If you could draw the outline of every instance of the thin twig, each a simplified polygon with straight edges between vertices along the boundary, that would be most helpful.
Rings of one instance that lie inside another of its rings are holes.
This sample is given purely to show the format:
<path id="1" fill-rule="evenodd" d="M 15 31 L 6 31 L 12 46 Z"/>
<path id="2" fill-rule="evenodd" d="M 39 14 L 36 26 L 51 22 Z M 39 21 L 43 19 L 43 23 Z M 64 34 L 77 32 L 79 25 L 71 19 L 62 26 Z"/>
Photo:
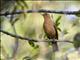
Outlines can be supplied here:
<path id="1" fill-rule="evenodd" d="M 20 38 L 15 38 L 15 40 L 13 50 L 12 57 L 10 57 L 15 59 L 15 57 L 17 53 L 19 41 L 18 39 Z M 13 24 L 14 15 L 11 15 L 10 19 L 10 23 L 12 27 L 14 34 L 17 35 L 17 34 L 14 23 Z M 15 12 L 16 10 L 16 6 L 15 6 L 12 12 Z"/>
<path id="2" fill-rule="evenodd" d="M 41 13 L 50 13 L 63 14 L 69 14 L 67 15 L 76 14 L 80 14 L 80 10 L 76 11 L 62 11 L 50 10 L 40 9 L 42 10 L 18 10 L 15 12 L 10 12 L 0 13 L 0 16 L 5 16 L 9 15 L 16 14 L 28 13 L 32 13 L 36 12 Z"/>
<path id="3" fill-rule="evenodd" d="M 24 40 L 36 42 L 53 42 L 53 39 L 47 40 L 40 40 L 29 38 L 25 37 L 21 37 L 21 36 L 10 33 L 0 29 L 0 33 L 1 32 L 7 35 L 17 38 Z M 60 42 L 64 42 L 73 43 L 73 41 L 63 40 L 63 41 L 55 39 L 55 41 Z"/>

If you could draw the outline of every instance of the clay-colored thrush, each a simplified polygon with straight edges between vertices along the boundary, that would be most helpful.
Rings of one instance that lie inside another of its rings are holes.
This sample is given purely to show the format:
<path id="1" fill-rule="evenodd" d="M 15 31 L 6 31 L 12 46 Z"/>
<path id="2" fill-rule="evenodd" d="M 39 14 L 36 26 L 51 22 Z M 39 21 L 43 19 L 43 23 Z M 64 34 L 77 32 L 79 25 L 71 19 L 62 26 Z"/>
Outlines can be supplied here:
<path id="1" fill-rule="evenodd" d="M 53 39 L 53 40 L 53 42 L 51 42 L 52 44 L 53 51 L 58 51 L 58 47 L 57 42 L 54 41 L 56 39 L 58 39 L 58 34 L 57 29 L 54 22 L 52 21 L 50 15 L 46 13 L 44 15 L 43 13 L 44 20 L 43 27 L 46 34 L 49 39 Z"/>

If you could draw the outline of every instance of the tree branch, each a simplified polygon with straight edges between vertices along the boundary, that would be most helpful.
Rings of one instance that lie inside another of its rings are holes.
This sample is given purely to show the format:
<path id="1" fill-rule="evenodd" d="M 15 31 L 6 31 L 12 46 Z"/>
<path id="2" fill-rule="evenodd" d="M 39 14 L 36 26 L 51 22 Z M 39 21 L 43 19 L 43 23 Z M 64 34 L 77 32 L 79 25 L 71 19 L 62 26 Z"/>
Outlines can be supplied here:
<path id="1" fill-rule="evenodd" d="M 40 13 L 50 13 L 63 14 L 69 14 L 67 15 L 76 14 L 80 14 L 80 10 L 76 11 L 62 11 L 50 10 L 40 9 L 42 10 L 18 10 L 15 12 L 9 12 L 1 13 L 0 11 L 0 16 L 4 16 L 16 14 L 29 13 L 39 12 Z"/>
<path id="2" fill-rule="evenodd" d="M 1 32 L 7 35 L 12 36 L 12 37 L 21 39 L 29 41 L 38 42 L 53 42 L 53 39 L 47 40 L 43 41 L 45 40 L 40 40 L 42 41 L 35 39 L 25 37 L 21 37 L 21 36 L 10 33 L 0 29 L 0 33 Z M 64 42 L 73 43 L 73 41 L 63 40 L 63 41 L 55 39 L 55 41 L 60 42 Z"/>

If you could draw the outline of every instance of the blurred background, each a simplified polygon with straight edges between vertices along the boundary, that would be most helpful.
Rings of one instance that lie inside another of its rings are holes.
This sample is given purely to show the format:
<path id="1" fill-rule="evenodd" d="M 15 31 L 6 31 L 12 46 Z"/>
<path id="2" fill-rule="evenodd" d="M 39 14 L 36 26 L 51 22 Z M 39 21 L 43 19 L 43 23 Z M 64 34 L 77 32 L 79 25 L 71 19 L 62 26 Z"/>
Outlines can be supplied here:
<path id="1" fill-rule="evenodd" d="M 44 42 L 31 42 L 24 40 L 18 39 L 20 38 L 15 38 L 0 32 L 1 34 L 1 40 L 0 38 L 1 44 L 1 48 L 0 46 L 1 52 L 1 60 L 55 60 L 53 59 L 58 60 L 80 60 L 80 16 L 78 15 L 69 15 L 61 14 L 49 13 L 54 21 L 55 23 L 56 21 L 59 17 L 61 18 L 57 21 L 60 23 L 58 27 L 59 27 L 61 31 L 58 31 L 59 36 L 59 40 L 67 40 L 72 41 L 75 43 L 63 42 L 59 42 L 58 41 L 59 51 L 55 53 L 51 51 L 52 49 L 51 47 L 48 43 Z M 43 29 L 43 25 L 44 19 L 42 15 L 42 13 L 37 13 L 37 12 L 35 13 L 26 13 L 11 15 L 4 16 L 0 16 L 0 29 L 1 29 L 10 33 L 18 35 L 23 37 L 27 37 L 40 40 L 40 41 L 44 39 L 44 40 L 46 39 L 45 34 Z M 24 1 L 10 0 L 12 1 L 1 0 L 1 2 L 0 13 L 11 12 L 13 12 L 23 10 L 23 11 L 26 10 L 35 10 L 44 9 L 48 10 L 63 11 L 76 11 L 80 10 L 80 1 Z"/>

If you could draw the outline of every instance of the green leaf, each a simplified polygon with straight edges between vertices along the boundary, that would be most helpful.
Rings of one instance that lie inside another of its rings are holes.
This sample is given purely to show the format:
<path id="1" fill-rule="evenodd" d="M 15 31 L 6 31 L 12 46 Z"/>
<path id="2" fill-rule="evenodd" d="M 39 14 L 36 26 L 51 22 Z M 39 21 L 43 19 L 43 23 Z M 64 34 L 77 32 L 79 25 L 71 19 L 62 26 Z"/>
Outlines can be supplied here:
<path id="1" fill-rule="evenodd" d="M 56 20 L 55 24 L 56 23 L 58 23 L 61 18 L 61 16 L 59 16 Z"/>
<path id="2" fill-rule="evenodd" d="M 32 47 L 36 49 L 36 48 L 40 47 L 34 43 L 35 42 L 29 41 L 29 43 Z"/>
<path id="3" fill-rule="evenodd" d="M 57 26 L 59 26 L 61 24 L 57 22 L 56 25 Z"/>
<path id="4" fill-rule="evenodd" d="M 58 26 L 57 28 L 61 33 L 61 30 Z"/>
<path id="5" fill-rule="evenodd" d="M 60 16 L 56 19 L 55 24 L 57 27 L 60 25 L 59 19 L 60 21 L 61 17 L 61 16 Z"/>
<path id="6" fill-rule="evenodd" d="M 27 9 L 28 8 L 29 8 L 26 2 L 25 1 L 21 1 Z"/>
<path id="7" fill-rule="evenodd" d="M 68 31 L 66 29 L 63 31 L 65 35 L 66 33 L 67 35 Z"/>
<path id="8" fill-rule="evenodd" d="M 33 47 L 36 45 L 31 41 L 29 41 L 29 44 Z"/>

